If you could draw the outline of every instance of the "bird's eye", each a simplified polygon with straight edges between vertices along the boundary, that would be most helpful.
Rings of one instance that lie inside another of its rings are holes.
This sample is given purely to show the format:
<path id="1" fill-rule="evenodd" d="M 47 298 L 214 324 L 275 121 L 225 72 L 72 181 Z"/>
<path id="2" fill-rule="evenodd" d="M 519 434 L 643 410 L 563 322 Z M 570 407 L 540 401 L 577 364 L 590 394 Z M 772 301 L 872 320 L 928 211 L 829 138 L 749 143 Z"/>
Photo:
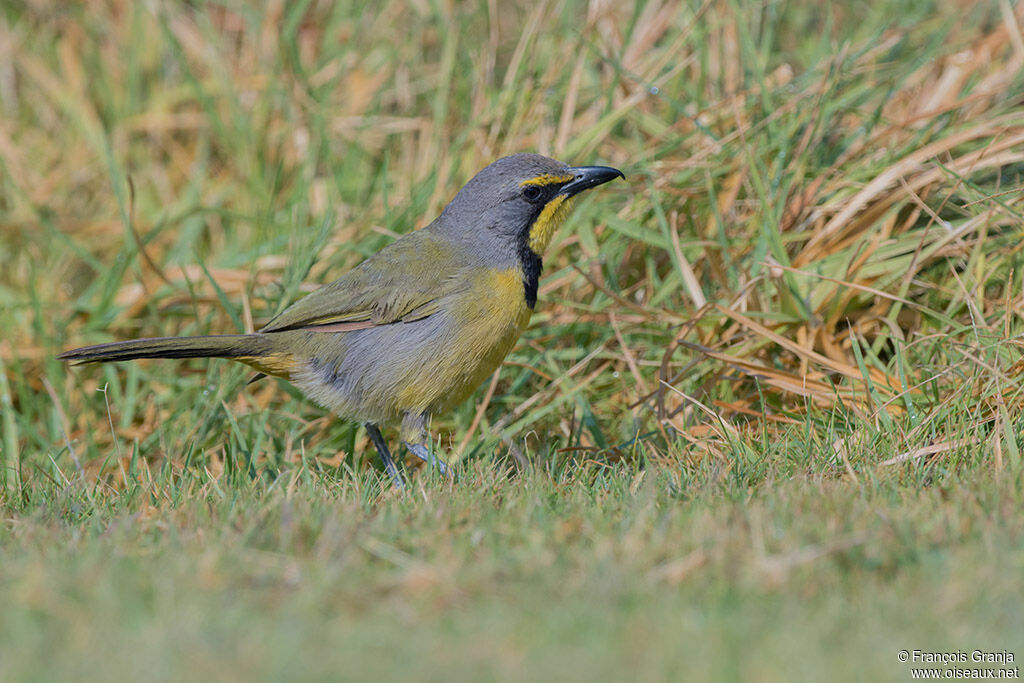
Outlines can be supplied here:
<path id="1" fill-rule="evenodd" d="M 523 192 L 523 196 L 527 201 L 534 202 L 538 201 L 541 197 L 542 193 L 541 188 L 531 185 L 524 188 Z"/>

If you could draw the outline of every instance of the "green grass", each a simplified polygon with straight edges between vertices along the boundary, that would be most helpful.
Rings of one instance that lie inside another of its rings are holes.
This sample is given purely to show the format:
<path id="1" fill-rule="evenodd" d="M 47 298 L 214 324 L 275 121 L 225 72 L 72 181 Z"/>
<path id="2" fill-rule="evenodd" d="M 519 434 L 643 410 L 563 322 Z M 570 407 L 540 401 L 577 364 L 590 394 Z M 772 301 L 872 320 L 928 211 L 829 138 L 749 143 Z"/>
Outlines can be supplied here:
<path id="1" fill-rule="evenodd" d="M 1010 3 L 879 1 L 867 3 L 669 2 L 591 10 L 585 3 L 107 3 L 101 7 L 8 2 L 0 11 L 0 480 L 0 679 L 516 679 L 907 680 L 898 650 L 1014 650 L 1024 627 L 1020 360 L 1024 145 L 1024 11 Z M 415 469 L 408 494 L 390 490 L 361 429 L 326 416 L 282 382 L 245 385 L 249 372 L 226 361 L 155 362 L 69 369 L 53 358 L 63 348 L 129 337 L 246 331 L 403 233 L 424 225 L 474 172 L 499 155 L 526 150 L 623 168 L 629 179 L 583 200 L 547 255 L 538 314 L 495 381 L 432 427 L 459 474 L 454 484 Z"/>
<path id="2" fill-rule="evenodd" d="M 57 678 L 103 678 L 104 671 L 153 679 L 198 675 L 203 678 L 370 677 L 475 680 L 499 677 L 587 680 L 693 678 L 760 680 L 907 678 L 908 670 L 895 659 L 898 648 L 1015 648 L 1024 620 L 1019 606 L 1021 498 L 981 476 L 951 478 L 944 486 L 908 487 L 893 478 L 857 488 L 823 478 L 773 482 L 740 493 L 734 486 L 699 482 L 680 492 L 664 471 L 536 473 L 512 478 L 481 462 L 453 487 L 424 481 L 411 496 L 368 502 L 365 492 L 377 485 L 366 478 L 286 479 L 272 486 L 236 481 L 230 485 L 158 483 L 169 499 L 156 501 L 142 488 L 92 501 L 76 488 L 22 513 L 2 532 L 6 558 L 0 570 L 5 679 L 30 678 L 41 670 Z"/>

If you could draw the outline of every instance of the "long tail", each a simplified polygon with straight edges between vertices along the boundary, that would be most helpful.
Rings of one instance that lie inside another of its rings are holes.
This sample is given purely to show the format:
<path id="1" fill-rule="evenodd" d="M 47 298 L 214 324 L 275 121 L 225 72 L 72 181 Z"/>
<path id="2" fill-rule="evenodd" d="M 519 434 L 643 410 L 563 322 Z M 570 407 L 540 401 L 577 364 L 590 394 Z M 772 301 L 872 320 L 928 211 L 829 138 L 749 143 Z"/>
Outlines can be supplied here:
<path id="1" fill-rule="evenodd" d="M 77 364 L 119 361 L 150 358 L 172 359 L 213 357 L 218 358 L 232 358 L 248 362 L 270 355 L 274 351 L 272 341 L 262 334 L 150 338 L 88 346 L 64 352 L 58 355 L 59 359 L 72 361 Z"/>

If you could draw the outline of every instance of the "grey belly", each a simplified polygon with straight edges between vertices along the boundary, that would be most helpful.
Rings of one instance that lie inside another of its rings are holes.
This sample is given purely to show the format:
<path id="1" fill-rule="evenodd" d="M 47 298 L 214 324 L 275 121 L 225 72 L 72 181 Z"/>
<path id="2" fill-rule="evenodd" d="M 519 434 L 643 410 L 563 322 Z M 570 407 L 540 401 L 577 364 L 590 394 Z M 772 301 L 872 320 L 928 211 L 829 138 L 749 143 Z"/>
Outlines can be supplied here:
<path id="1" fill-rule="evenodd" d="M 437 372 L 443 349 L 451 343 L 446 315 L 440 313 L 411 323 L 400 323 L 341 333 L 312 333 L 332 336 L 327 344 L 318 343 L 317 357 L 305 361 L 305 367 L 294 373 L 292 380 L 309 398 L 343 418 L 365 422 L 390 422 L 400 418 L 403 411 L 395 399 L 412 384 L 426 386 Z"/>

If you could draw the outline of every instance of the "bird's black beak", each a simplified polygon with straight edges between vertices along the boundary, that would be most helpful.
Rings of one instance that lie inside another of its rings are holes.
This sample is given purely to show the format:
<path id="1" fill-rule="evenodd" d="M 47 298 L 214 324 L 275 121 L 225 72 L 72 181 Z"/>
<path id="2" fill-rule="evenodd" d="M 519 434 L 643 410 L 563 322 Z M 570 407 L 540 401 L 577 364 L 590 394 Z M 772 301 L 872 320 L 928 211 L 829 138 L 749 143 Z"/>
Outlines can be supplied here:
<path id="1" fill-rule="evenodd" d="M 565 172 L 573 175 L 573 179 L 562 187 L 559 193 L 570 197 L 586 190 L 608 182 L 618 177 L 625 179 L 624 175 L 619 169 L 603 166 L 586 166 L 569 168 Z"/>

